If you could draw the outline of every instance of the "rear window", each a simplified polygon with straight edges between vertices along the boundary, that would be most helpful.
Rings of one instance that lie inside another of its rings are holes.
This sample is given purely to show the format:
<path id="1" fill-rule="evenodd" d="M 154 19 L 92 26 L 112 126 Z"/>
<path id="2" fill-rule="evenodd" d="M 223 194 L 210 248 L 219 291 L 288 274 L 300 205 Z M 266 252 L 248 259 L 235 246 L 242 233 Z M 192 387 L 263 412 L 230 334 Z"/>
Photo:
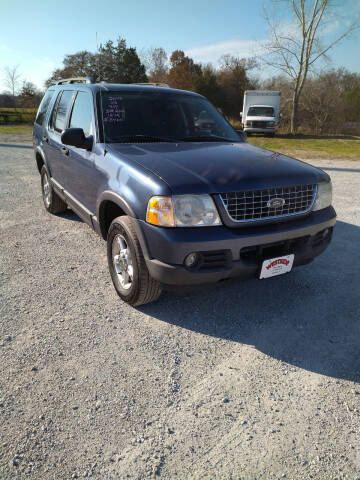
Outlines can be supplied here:
<path id="1" fill-rule="evenodd" d="M 42 125 L 44 121 L 49 105 L 54 94 L 54 90 L 48 90 L 44 96 L 40 104 L 35 121 L 37 124 Z"/>

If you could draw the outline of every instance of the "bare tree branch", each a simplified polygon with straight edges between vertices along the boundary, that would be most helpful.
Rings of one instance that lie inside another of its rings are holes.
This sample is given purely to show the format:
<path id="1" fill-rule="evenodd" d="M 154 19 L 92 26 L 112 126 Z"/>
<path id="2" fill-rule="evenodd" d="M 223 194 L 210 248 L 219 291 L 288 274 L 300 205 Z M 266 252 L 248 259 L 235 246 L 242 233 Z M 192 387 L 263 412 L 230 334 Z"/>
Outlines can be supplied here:
<path id="1" fill-rule="evenodd" d="M 19 71 L 19 65 L 17 65 L 12 67 L 8 67 L 8 66 L 4 68 L 4 75 L 5 73 L 4 81 L 5 85 L 9 88 L 13 97 L 15 96 L 20 85 L 21 75 Z"/>
<path id="2" fill-rule="evenodd" d="M 293 99 L 291 126 L 291 131 L 295 133 L 297 126 L 297 113 L 300 97 L 311 66 L 321 58 L 326 58 L 326 54 L 337 44 L 347 37 L 360 27 L 360 17 L 356 18 L 350 26 L 333 40 L 323 47 L 321 40 L 322 38 L 320 26 L 324 23 L 328 13 L 336 4 L 327 0 L 283 0 L 291 14 L 291 19 L 293 27 L 290 33 L 282 31 L 282 26 L 274 17 L 270 17 L 264 7 L 264 15 L 270 31 L 270 38 L 264 47 L 263 63 L 287 74 L 293 81 L 292 89 Z"/>

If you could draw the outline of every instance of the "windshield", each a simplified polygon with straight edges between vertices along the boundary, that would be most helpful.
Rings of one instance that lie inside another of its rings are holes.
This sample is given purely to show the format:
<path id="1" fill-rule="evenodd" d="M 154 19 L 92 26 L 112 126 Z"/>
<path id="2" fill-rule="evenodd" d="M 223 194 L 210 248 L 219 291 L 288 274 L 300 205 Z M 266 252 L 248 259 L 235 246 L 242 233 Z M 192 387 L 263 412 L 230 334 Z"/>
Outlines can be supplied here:
<path id="1" fill-rule="evenodd" d="M 189 95 L 157 91 L 153 92 L 141 91 L 130 92 L 126 91 L 110 91 L 101 93 L 102 111 L 106 143 L 153 141 L 221 141 L 242 142 L 241 138 L 212 104 L 203 98 Z"/>
<path id="2" fill-rule="evenodd" d="M 247 114 L 249 116 L 254 116 L 273 117 L 274 115 L 274 111 L 273 107 L 261 106 L 253 106 L 255 107 L 250 107 Z"/>

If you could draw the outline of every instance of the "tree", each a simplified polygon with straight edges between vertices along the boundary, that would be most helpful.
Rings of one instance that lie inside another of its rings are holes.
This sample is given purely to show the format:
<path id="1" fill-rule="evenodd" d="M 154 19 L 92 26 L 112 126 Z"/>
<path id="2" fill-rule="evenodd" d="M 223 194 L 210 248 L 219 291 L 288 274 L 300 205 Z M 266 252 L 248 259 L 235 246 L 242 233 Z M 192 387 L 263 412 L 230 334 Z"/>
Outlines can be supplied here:
<path id="1" fill-rule="evenodd" d="M 308 78 L 304 88 L 304 92 L 303 99 L 300 106 L 300 111 L 306 123 L 312 126 L 311 130 L 319 134 L 323 133 L 330 130 L 336 130 L 336 121 L 343 123 L 342 107 L 341 76 L 335 71 L 324 72 L 317 76 Z"/>
<path id="2" fill-rule="evenodd" d="M 22 107 L 29 108 L 34 108 L 38 106 L 40 102 L 42 97 L 42 93 L 32 82 L 24 81 L 21 90 L 19 94 L 19 102 Z"/>
<path id="3" fill-rule="evenodd" d="M 324 31 L 321 27 L 325 25 L 334 4 L 328 0 L 282 0 L 284 7 L 282 11 L 289 11 L 291 28 L 284 29 L 279 21 L 265 12 L 265 16 L 270 29 L 270 40 L 264 44 L 265 53 L 263 60 L 267 64 L 286 74 L 292 81 L 292 99 L 291 132 L 295 133 L 298 126 L 298 112 L 300 98 L 310 69 L 319 59 L 324 58 L 331 48 L 353 32 L 359 27 L 358 17 L 349 25 L 344 28 L 341 33 L 327 43 L 324 42 Z"/>
<path id="4" fill-rule="evenodd" d="M 168 79 L 169 66 L 168 63 L 168 57 L 166 51 L 160 47 L 147 49 L 142 51 L 141 56 L 141 60 L 145 65 L 149 81 L 154 82 L 167 83 Z"/>
<path id="5" fill-rule="evenodd" d="M 289 78 L 286 75 L 282 74 L 281 75 L 275 76 L 262 81 L 259 86 L 259 90 L 268 90 L 279 91 L 281 92 L 280 103 L 280 108 L 281 116 L 279 119 L 279 126 L 284 128 L 285 130 L 289 131 L 290 129 L 292 106 L 292 85 Z"/>
<path id="6" fill-rule="evenodd" d="M 239 118 L 239 114 L 242 109 L 243 98 L 245 90 L 253 88 L 253 84 L 248 76 L 248 72 L 255 67 L 256 63 L 254 59 L 239 58 L 229 55 L 224 55 L 219 60 L 220 65 L 217 77 L 217 81 L 221 89 L 221 99 L 220 106 L 227 117 Z"/>
<path id="7" fill-rule="evenodd" d="M 147 77 L 145 71 L 145 67 L 141 62 L 135 48 L 127 48 L 125 39 L 118 38 L 116 45 L 112 40 L 100 45 L 97 60 L 99 63 L 99 70 L 101 78 L 103 81 L 111 83 L 124 83 L 147 82 Z"/>
<path id="8" fill-rule="evenodd" d="M 360 74 L 355 73 L 351 73 L 343 69 L 338 72 L 341 73 L 341 81 L 340 81 L 342 92 L 342 101 L 341 103 L 343 111 L 344 120 L 347 122 L 359 122 L 360 102 Z"/>
<path id="9" fill-rule="evenodd" d="M 171 67 L 169 72 L 168 79 L 169 83 L 171 87 L 176 88 L 193 91 L 195 91 L 196 87 L 196 82 L 202 72 L 201 65 L 195 63 L 194 60 L 187 56 L 185 54 L 182 50 L 175 50 L 172 54 L 170 58 L 170 63 Z"/>
<path id="10" fill-rule="evenodd" d="M 127 47 L 124 39 L 119 38 L 115 44 L 111 39 L 104 44 L 99 45 L 98 52 L 93 53 L 86 50 L 65 56 L 63 61 L 64 67 L 60 69 L 56 69 L 46 83 L 48 85 L 57 81 L 63 78 L 93 76 L 97 82 L 102 81 L 113 83 L 125 83 L 146 82 L 147 80 L 145 69 L 138 56 L 135 48 Z"/>
<path id="11" fill-rule="evenodd" d="M 341 133 L 352 128 L 358 128 L 360 105 L 360 74 L 351 73 L 342 68 L 335 70 L 331 69 L 323 71 L 318 74 L 310 73 L 304 86 L 298 109 L 298 127 L 304 133 Z M 288 128 L 290 124 L 292 108 L 292 83 L 290 78 L 283 75 L 268 79 L 262 82 L 259 89 L 281 91 L 281 103 L 280 108 L 282 116 L 280 121 L 281 125 Z M 346 126 L 349 122 L 354 122 L 353 126 Z"/>
<path id="12" fill-rule="evenodd" d="M 16 94 L 20 84 L 21 75 L 19 72 L 19 65 L 15 65 L 17 66 L 9 67 L 5 67 L 4 70 L 5 75 L 4 82 L 7 87 L 10 91 L 14 98 Z"/>
<path id="13" fill-rule="evenodd" d="M 10 93 L 4 92 L 0 94 L 0 107 L 13 108 L 17 107 L 16 106 L 15 97 L 13 97 Z"/>
<path id="14" fill-rule="evenodd" d="M 120 81 L 120 83 L 146 82 L 148 81 L 145 70 L 145 66 L 141 62 L 136 52 L 136 48 L 128 48 L 125 52 L 122 60 L 123 66 L 123 70 L 117 78 L 119 79 L 113 81 Z"/>
<path id="15" fill-rule="evenodd" d="M 217 76 L 215 71 L 211 64 L 210 64 L 203 67 L 201 76 L 200 74 L 195 81 L 195 88 L 196 92 L 204 96 L 212 102 L 215 106 L 219 107 L 221 104 L 222 92 L 217 80 Z"/>
<path id="16" fill-rule="evenodd" d="M 345 92 L 343 99 L 343 106 L 345 114 L 345 120 L 351 122 L 359 122 L 360 102 L 360 82 L 359 85 Z"/>
<path id="17" fill-rule="evenodd" d="M 53 83 L 64 78 L 93 76 L 99 79 L 97 68 L 98 68 L 97 55 L 85 50 L 84 51 L 80 51 L 73 54 L 69 54 L 65 55 L 63 62 L 64 67 L 56 69 L 51 76 L 46 82 L 46 87 Z"/>

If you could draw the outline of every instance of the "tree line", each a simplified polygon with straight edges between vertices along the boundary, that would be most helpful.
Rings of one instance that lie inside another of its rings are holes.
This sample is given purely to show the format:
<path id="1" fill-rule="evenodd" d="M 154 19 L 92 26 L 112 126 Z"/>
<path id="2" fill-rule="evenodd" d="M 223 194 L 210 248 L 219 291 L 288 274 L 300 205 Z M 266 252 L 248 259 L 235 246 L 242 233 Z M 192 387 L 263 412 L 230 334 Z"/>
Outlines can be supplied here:
<path id="1" fill-rule="evenodd" d="M 257 65 L 253 59 L 241 59 L 228 55 L 220 58 L 220 65 L 217 69 L 211 64 L 201 65 L 188 56 L 181 50 L 175 50 L 169 57 L 163 48 L 152 48 L 138 54 L 135 48 L 127 48 L 125 39 L 119 38 L 115 43 L 111 40 L 100 46 L 97 52 L 82 51 L 64 56 L 63 68 L 56 69 L 46 83 L 48 85 L 62 78 L 89 76 L 98 81 L 113 83 L 140 83 L 149 82 L 164 83 L 173 88 L 195 91 L 207 97 L 213 104 L 222 109 L 226 116 L 238 118 L 241 110 L 244 91 L 255 87 L 256 83 L 251 80 L 249 73 Z"/>
<path id="2" fill-rule="evenodd" d="M 341 25 L 341 29 L 328 40 L 322 27 L 328 25 L 334 14 L 338 15 L 339 2 L 327 0 L 282 0 L 280 10 L 278 0 L 273 0 L 274 8 L 271 15 L 264 11 L 269 32 L 267 40 L 262 44 L 262 54 L 254 58 L 241 58 L 231 55 L 223 55 L 215 65 L 197 63 L 182 50 L 175 50 L 170 55 L 161 47 L 138 51 L 132 47 L 128 47 L 125 39 L 109 40 L 98 47 L 96 53 L 85 50 L 65 55 L 62 67 L 55 70 L 46 82 L 46 87 L 62 78 L 91 76 L 98 82 L 120 83 L 124 84 L 149 82 L 164 83 L 174 88 L 195 91 L 207 97 L 236 127 L 240 127 L 240 116 L 244 92 L 253 89 L 281 90 L 281 129 L 292 132 L 340 133 L 350 129 L 360 130 L 360 75 L 343 69 L 319 71 L 314 67 L 334 46 L 360 28 L 360 16 L 348 12 L 349 19 Z M 24 82 L 17 96 L 19 77 L 18 67 L 5 70 L 8 95 L 0 95 L 0 107 L 11 103 L 18 106 L 30 106 L 38 104 L 41 94 L 31 82 Z M 264 80 L 257 72 L 266 65 L 278 74 L 274 77 Z M 275 17 L 280 12 L 281 18 Z"/>
<path id="3" fill-rule="evenodd" d="M 181 50 L 176 50 L 168 56 L 163 48 L 151 48 L 139 53 L 133 48 L 128 48 L 124 39 L 119 38 L 116 42 L 109 40 L 95 53 L 84 51 L 65 55 L 62 68 L 57 68 L 46 82 L 46 87 L 62 78 L 89 76 L 95 77 L 95 81 L 104 81 L 112 83 L 135 83 L 152 82 L 168 84 L 170 87 L 194 91 L 206 96 L 234 124 L 239 128 L 244 91 L 250 89 L 281 90 L 281 130 L 290 132 L 292 115 L 293 83 L 285 74 L 264 80 L 257 75 L 258 64 L 254 58 L 239 58 L 229 55 L 221 56 L 217 67 L 211 64 L 202 65 L 196 62 Z M 298 106 L 298 128 L 299 132 L 320 134 L 329 133 L 359 133 L 360 91 L 360 75 L 343 69 L 336 69 L 309 75 L 303 87 L 303 93 Z M 31 82 L 24 81 L 21 85 L 8 83 L 9 92 L 0 96 L 0 107 L 37 107 L 44 92 L 39 91 Z M 17 72 L 12 72 L 12 78 L 17 78 Z"/>
<path id="4" fill-rule="evenodd" d="M 360 134 L 360 74 L 350 72 L 344 68 L 324 70 L 317 74 L 309 75 L 303 88 L 303 92 L 298 107 L 298 131 L 303 133 L 324 134 Z M 277 76 L 262 82 L 260 86 L 264 89 L 281 91 L 281 103 L 280 110 L 283 114 L 279 124 L 285 132 L 290 131 L 291 127 L 293 94 L 291 81 L 284 76 Z"/>

